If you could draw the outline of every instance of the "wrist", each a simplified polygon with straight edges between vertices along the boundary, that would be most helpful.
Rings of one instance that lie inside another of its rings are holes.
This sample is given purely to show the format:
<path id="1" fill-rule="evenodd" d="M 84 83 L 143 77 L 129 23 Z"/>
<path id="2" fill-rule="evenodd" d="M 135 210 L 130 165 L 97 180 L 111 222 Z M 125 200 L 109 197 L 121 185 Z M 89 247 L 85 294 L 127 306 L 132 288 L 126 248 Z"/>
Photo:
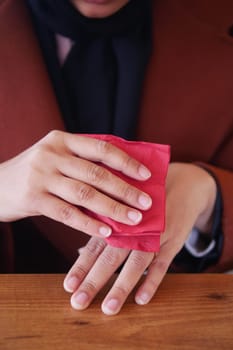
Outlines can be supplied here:
<path id="1" fill-rule="evenodd" d="M 195 224 L 195 228 L 199 231 L 203 233 L 201 234 L 211 235 L 211 231 L 213 223 L 214 217 L 214 209 L 216 200 L 217 192 L 217 185 L 215 180 L 212 175 L 208 173 L 205 169 L 201 168 L 204 170 L 206 174 L 205 179 L 205 183 L 206 193 L 205 191 L 206 204 L 204 209 L 200 214 L 197 219 Z"/>

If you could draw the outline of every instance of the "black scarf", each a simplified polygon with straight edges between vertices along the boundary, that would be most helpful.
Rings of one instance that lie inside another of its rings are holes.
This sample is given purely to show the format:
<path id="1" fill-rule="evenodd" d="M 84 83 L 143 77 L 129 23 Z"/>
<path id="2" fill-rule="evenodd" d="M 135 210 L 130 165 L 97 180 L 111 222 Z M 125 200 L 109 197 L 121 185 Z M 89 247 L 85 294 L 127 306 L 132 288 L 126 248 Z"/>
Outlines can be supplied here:
<path id="1" fill-rule="evenodd" d="M 127 138 L 134 138 L 143 79 L 146 65 L 149 56 L 151 40 L 150 33 L 151 29 L 150 22 L 151 0 L 132 0 L 116 13 L 108 17 L 101 19 L 87 18 L 80 14 L 68 0 L 29 0 L 29 4 L 32 10 L 43 51 L 68 130 L 73 132 L 90 133 L 110 133 Z M 75 42 L 61 70 L 55 57 L 56 51 L 56 43 L 54 39 L 54 33 L 58 33 L 71 39 Z"/>

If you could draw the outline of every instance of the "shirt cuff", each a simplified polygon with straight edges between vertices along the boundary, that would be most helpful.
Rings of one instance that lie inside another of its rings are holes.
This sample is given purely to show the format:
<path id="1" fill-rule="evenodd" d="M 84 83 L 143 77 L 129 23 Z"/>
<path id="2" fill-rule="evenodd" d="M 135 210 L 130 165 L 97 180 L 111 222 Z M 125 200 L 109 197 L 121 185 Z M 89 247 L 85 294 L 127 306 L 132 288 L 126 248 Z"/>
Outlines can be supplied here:
<path id="1" fill-rule="evenodd" d="M 216 244 L 216 243 L 215 239 L 211 239 L 211 238 L 207 240 L 207 237 L 201 233 L 195 228 L 193 228 L 188 238 L 185 243 L 185 247 L 190 254 L 194 257 L 201 258 L 207 255 L 215 248 Z"/>

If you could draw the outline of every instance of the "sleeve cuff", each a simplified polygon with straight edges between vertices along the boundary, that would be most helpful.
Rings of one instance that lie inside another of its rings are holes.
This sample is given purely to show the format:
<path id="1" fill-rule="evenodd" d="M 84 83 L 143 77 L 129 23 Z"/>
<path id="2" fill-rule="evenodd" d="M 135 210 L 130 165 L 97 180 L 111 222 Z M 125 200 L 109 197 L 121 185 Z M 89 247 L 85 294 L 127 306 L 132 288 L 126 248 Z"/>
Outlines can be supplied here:
<path id="1" fill-rule="evenodd" d="M 185 247 L 190 254 L 194 257 L 200 258 L 204 257 L 210 253 L 215 247 L 216 243 L 215 239 L 206 239 L 207 237 L 202 234 L 195 228 L 193 228 L 188 238 L 185 243 Z"/>

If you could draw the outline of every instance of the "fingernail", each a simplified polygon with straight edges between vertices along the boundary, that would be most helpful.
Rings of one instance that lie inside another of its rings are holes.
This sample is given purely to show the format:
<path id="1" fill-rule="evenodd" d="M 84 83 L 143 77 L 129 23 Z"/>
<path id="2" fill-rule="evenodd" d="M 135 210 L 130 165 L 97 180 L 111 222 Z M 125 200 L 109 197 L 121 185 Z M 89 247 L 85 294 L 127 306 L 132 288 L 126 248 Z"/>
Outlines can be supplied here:
<path id="1" fill-rule="evenodd" d="M 108 237 L 110 236 L 112 232 L 111 228 L 104 226 L 103 226 L 99 228 L 99 233 L 104 237 Z"/>
<path id="2" fill-rule="evenodd" d="M 71 277 L 69 277 L 65 282 L 64 286 L 66 290 L 66 291 L 70 292 L 74 292 L 74 290 L 78 287 L 79 281 L 77 277 L 73 276 Z"/>
<path id="3" fill-rule="evenodd" d="M 76 295 L 72 297 L 71 302 L 72 306 L 76 309 L 82 309 L 88 301 L 88 297 L 87 293 L 83 292 L 81 292 Z"/>
<path id="4" fill-rule="evenodd" d="M 140 195 L 138 200 L 140 204 L 141 205 L 145 208 L 149 208 L 152 204 L 152 200 L 151 200 L 150 196 L 146 195 L 147 194 L 143 194 L 141 195 Z"/>
<path id="5" fill-rule="evenodd" d="M 110 300 L 106 302 L 106 303 L 102 305 L 102 311 L 107 315 L 112 315 L 116 313 L 118 311 L 119 307 L 119 301 L 116 299 L 110 299 Z"/>
<path id="6" fill-rule="evenodd" d="M 144 305 L 148 303 L 150 299 L 149 295 L 147 293 L 144 293 L 140 294 L 140 296 L 137 296 L 136 299 L 136 303 L 140 305 Z"/>
<path id="7" fill-rule="evenodd" d="M 136 224 L 140 222 L 142 218 L 142 214 L 140 212 L 136 211 L 129 211 L 128 213 L 128 217 L 132 222 Z"/>
<path id="8" fill-rule="evenodd" d="M 142 178 L 147 179 L 151 176 L 151 172 L 144 166 L 142 164 L 139 168 L 139 173 Z"/>

